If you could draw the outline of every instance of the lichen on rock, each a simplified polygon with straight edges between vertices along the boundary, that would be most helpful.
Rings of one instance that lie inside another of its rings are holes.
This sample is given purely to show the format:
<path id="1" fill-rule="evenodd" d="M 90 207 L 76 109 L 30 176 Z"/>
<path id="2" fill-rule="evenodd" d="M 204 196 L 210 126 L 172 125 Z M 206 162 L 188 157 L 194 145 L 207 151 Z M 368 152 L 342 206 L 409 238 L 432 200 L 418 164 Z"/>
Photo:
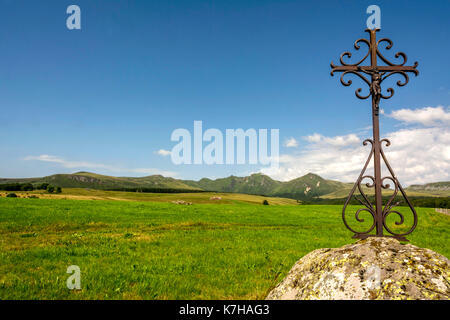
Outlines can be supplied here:
<path id="1" fill-rule="evenodd" d="M 431 250 L 422 248 L 409 244 L 404 245 L 392 238 L 382 237 L 371 237 L 356 243 L 333 249 L 320 249 L 313 251 L 302 258 L 295 264 L 283 281 L 272 290 L 266 298 L 270 300 L 337 299 L 355 300 L 384 299 L 450 299 L 450 263 L 447 258 Z"/>

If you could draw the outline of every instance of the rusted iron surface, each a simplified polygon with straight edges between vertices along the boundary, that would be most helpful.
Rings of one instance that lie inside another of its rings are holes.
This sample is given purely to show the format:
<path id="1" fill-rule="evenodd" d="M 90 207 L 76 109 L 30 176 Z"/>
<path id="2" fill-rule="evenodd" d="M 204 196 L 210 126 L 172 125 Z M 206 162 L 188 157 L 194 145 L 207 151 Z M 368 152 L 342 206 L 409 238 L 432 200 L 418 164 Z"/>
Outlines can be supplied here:
<path id="1" fill-rule="evenodd" d="M 344 80 L 345 75 L 352 74 L 360 78 L 368 87 L 368 94 L 362 94 L 363 88 L 356 88 L 355 95 L 360 99 L 367 99 L 372 96 L 372 117 L 373 139 L 364 140 L 363 145 L 371 144 L 371 150 L 367 160 L 344 205 L 342 215 L 345 226 L 354 233 L 354 238 L 364 239 L 371 236 L 389 236 L 404 241 L 408 241 L 405 237 L 413 231 L 417 225 L 417 214 L 390 165 L 384 153 L 382 145 L 384 142 L 386 147 L 390 146 L 390 141 L 386 139 L 380 139 L 379 120 L 379 104 L 381 99 L 390 99 L 394 94 L 394 89 L 390 87 L 386 89 L 387 94 L 383 94 L 381 85 L 385 80 L 394 75 L 399 75 L 403 78 L 395 83 L 400 87 L 405 86 L 409 81 L 408 73 L 412 73 L 417 76 L 419 72 L 416 68 L 419 64 L 415 62 L 412 66 L 406 66 L 407 56 L 402 52 L 396 52 L 395 58 L 400 59 L 399 63 L 390 62 L 380 51 L 380 44 L 385 43 L 385 50 L 390 50 L 394 44 L 390 39 L 384 38 L 377 40 L 375 35 L 380 29 L 366 30 L 370 35 L 369 40 L 363 38 L 355 41 L 354 48 L 359 51 L 362 43 L 367 46 L 368 50 L 364 57 L 355 63 L 344 62 L 344 58 L 352 58 L 351 52 L 343 52 L 340 57 L 340 65 L 331 64 L 331 73 L 333 77 L 335 72 L 342 72 L 340 80 L 344 86 L 352 85 L 352 80 Z M 405 221 L 403 214 L 394 208 L 400 203 L 394 201 L 399 191 L 411 210 L 413 217 L 413 224 L 406 232 L 397 232 L 388 226 L 386 219 L 390 214 L 396 214 L 400 220 L 394 223 L 401 226 Z M 364 207 L 356 211 L 355 217 L 358 222 L 365 221 L 359 217 L 361 212 L 369 212 L 373 218 L 373 224 L 367 230 L 357 231 L 348 224 L 346 218 L 346 208 L 353 197 Z M 364 185 L 369 188 L 375 188 L 375 203 L 373 204 L 363 190 L 361 184 L 364 179 L 370 180 Z M 382 190 L 390 188 L 389 180 L 393 185 L 394 192 L 383 207 Z M 391 176 L 381 177 L 381 159 L 385 164 Z M 372 158 L 374 165 L 374 175 L 365 175 L 366 170 Z M 360 65 L 369 58 L 371 65 Z M 358 189 L 362 199 L 353 194 Z M 378 60 L 381 60 L 382 65 L 378 65 Z M 375 228 L 375 234 L 371 233 Z M 384 234 L 385 229 L 388 234 Z"/>

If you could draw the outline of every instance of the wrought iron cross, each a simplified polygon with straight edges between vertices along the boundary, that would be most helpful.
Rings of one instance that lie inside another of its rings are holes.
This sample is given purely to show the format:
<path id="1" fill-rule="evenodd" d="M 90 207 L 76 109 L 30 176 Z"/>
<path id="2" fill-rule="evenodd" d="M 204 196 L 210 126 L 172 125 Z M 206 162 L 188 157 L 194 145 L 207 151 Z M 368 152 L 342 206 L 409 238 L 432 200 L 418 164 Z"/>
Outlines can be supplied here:
<path id="1" fill-rule="evenodd" d="M 381 88 L 382 82 L 391 76 L 397 74 L 403 76 L 403 81 L 397 80 L 398 87 L 405 86 L 409 81 L 408 72 L 412 72 L 417 76 L 419 72 L 417 71 L 418 61 L 412 66 L 405 65 L 408 57 L 402 52 L 395 53 L 395 58 L 401 58 L 400 63 L 393 63 L 384 57 L 379 50 L 379 45 L 384 42 L 388 43 L 384 49 L 389 50 L 394 45 L 390 39 L 384 38 L 376 41 L 376 33 L 380 29 L 366 30 L 370 35 L 370 40 L 362 38 L 355 41 L 354 46 L 356 50 L 360 50 L 360 43 L 364 43 L 369 47 L 366 55 L 356 63 L 352 64 L 344 62 L 344 57 L 351 58 L 352 54 L 345 51 L 340 57 L 340 67 L 331 63 L 331 77 L 336 72 L 342 72 L 340 80 L 345 87 L 352 84 L 352 80 L 344 81 L 345 74 L 354 74 L 363 80 L 369 86 L 369 94 L 361 95 L 362 88 L 356 89 L 355 94 L 360 99 L 372 98 L 373 139 L 364 140 L 363 145 L 370 143 L 372 147 L 368 158 L 343 207 L 342 216 L 345 226 L 354 233 L 354 238 L 364 239 L 371 236 L 383 237 L 386 229 L 390 236 L 403 241 L 408 241 L 405 237 L 413 231 L 417 224 L 417 215 L 415 210 L 406 195 L 395 174 L 387 160 L 382 148 L 382 143 L 385 142 L 387 148 L 391 142 L 387 139 L 380 139 L 379 126 L 379 103 L 381 99 L 390 99 L 394 94 L 394 88 L 387 88 L 388 94 L 384 95 Z M 414 221 L 412 226 L 405 232 L 396 232 L 389 227 L 386 222 L 387 216 L 392 213 L 397 214 L 400 220 L 395 222 L 396 226 L 404 223 L 404 215 L 393 208 L 400 203 L 393 203 L 399 190 L 412 212 Z M 358 222 L 365 221 L 358 216 L 362 211 L 369 212 L 373 218 L 373 223 L 370 228 L 362 232 L 354 230 L 347 222 L 345 215 L 346 209 L 352 197 L 365 207 L 356 211 L 355 217 Z M 361 188 L 361 183 L 365 178 L 370 180 L 365 186 L 375 189 L 375 206 Z M 394 185 L 394 192 L 383 207 L 382 196 L 382 189 L 391 188 L 386 180 L 390 180 Z M 373 156 L 374 163 L 374 176 L 364 174 Z M 384 162 L 391 176 L 381 177 L 381 158 Z M 370 65 L 366 66 L 361 65 L 370 55 Z M 354 195 L 357 187 L 363 199 L 360 199 Z M 382 61 L 382 65 L 377 64 L 378 57 Z M 376 234 L 370 233 L 376 228 Z"/>

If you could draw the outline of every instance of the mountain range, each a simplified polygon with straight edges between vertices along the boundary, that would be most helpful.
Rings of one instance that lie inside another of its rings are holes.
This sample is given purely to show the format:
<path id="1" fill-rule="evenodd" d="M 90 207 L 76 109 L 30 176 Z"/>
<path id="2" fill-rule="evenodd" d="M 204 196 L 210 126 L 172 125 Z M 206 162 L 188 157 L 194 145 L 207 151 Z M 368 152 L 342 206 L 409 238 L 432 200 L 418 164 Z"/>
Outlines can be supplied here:
<path id="1" fill-rule="evenodd" d="M 157 175 L 142 177 L 115 177 L 86 172 L 79 172 L 71 174 L 58 174 L 37 178 L 30 178 L 14 179 L 0 178 L 0 184 L 15 183 L 31 183 L 36 185 L 44 182 L 64 188 L 84 188 L 108 190 L 126 190 L 151 189 L 193 192 L 203 191 L 228 192 L 281 197 L 296 199 L 306 199 L 319 197 L 326 198 L 342 198 L 347 196 L 353 184 L 325 179 L 315 174 L 311 173 L 289 181 L 278 181 L 259 173 L 244 177 L 232 176 L 213 180 L 204 178 L 197 181 L 191 180 L 183 180 Z M 411 185 L 407 190 L 408 194 L 416 196 L 450 196 L 450 181 L 444 182 L 429 183 L 424 185 Z M 369 195 L 374 189 L 365 189 Z"/>

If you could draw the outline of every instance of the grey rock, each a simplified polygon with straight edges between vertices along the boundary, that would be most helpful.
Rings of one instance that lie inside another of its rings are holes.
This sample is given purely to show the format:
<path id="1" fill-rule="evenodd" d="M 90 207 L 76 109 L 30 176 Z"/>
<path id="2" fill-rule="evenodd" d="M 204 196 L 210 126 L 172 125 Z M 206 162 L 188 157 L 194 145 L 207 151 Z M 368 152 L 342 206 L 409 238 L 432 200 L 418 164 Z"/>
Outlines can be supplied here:
<path id="1" fill-rule="evenodd" d="M 271 300 L 338 299 L 353 300 L 386 299 L 450 299 L 450 263 L 447 258 L 431 250 L 422 248 L 409 244 L 404 245 L 392 238 L 380 238 L 372 237 L 340 248 L 315 250 L 300 259 L 293 267 L 283 281 L 270 292 L 266 299 Z"/>

